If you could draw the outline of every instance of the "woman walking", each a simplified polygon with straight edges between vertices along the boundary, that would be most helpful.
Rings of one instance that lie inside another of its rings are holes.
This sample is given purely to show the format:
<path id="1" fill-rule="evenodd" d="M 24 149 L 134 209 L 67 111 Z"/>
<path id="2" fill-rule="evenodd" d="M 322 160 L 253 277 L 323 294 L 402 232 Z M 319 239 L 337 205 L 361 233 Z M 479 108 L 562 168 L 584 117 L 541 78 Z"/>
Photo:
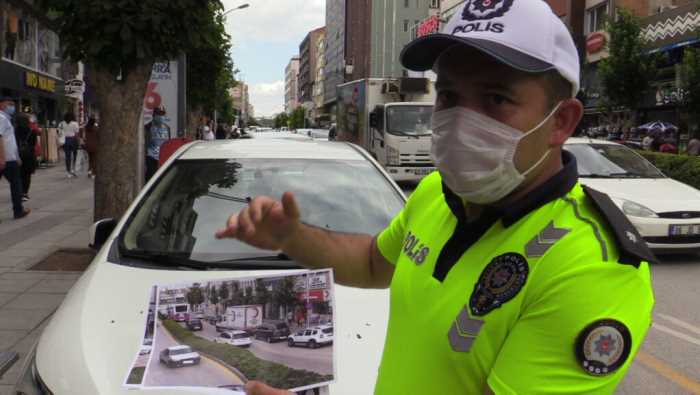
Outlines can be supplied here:
<path id="1" fill-rule="evenodd" d="M 35 151 L 35 147 L 37 143 L 37 136 L 31 126 L 31 115 L 27 113 L 20 113 L 17 118 L 16 140 L 17 140 L 19 154 L 22 164 L 21 163 L 20 174 L 22 183 L 23 201 L 29 200 L 28 194 L 31 183 L 31 177 L 37 167 L 37 161 Z"/>
<path id="2" fill-rule="evenodd" d="M 66 124 L 63 129 L 63 133 L 65 137 L 64 149 L 65 155 L 67 176 L 68 178 L 77 177 L 75 171 L 75 167 L 77 152 L 79 145 L 78 137 L 79 133 L 79 126 L 75 119 L 75 115 L 71 112 L 67 112 L 64 117 L 64 120 Z"/>
<path id="3" fill-rule="evenodd" d="M 89 166 L 88 173 L 88 177 L 94 178 L 96 174 L 96 169 L 97 147 L 98 143 L 97 140 L 98 132 L 97 127 L 96 120 L 92 115 L 89 119 L 87 124 L 84 129 L 84 134 L 85 148 L 88 155 Z"/>

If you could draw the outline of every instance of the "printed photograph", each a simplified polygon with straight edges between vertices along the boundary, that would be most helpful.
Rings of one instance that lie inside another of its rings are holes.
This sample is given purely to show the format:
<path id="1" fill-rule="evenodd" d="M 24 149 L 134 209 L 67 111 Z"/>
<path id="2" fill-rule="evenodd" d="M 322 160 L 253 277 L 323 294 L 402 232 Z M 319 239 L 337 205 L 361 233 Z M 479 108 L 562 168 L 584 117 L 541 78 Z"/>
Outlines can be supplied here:
<path id="1" fill-rule="evenodd" d="M 285 276 L 251 277 L 176 284 L 162 284 L 154 287 L 153 320 L 147 319 L 144 341 L 126 382 L 127 386 L 158 387 L 201 387 L 225 389 L 242 394 L 245 383 L 250 379 L 262 381 L 274 387 L 298 391 L 327 385 L 334 380 L 333 335 L 333 278 L 330 269 Z"/>

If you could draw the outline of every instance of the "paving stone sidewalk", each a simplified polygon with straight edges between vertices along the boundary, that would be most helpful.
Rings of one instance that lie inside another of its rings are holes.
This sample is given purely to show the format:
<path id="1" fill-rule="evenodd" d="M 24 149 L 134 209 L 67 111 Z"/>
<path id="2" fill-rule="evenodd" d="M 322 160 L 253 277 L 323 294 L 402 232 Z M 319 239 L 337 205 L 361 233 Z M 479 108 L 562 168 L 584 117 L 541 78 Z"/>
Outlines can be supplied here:
<path id="1" fill-rule="evenodd" d="M 31 198 L 24 206 L 33 210 L 28 217 L 18 220 L 13 220 L 9 186 L 4 177 L 0 182 L 0 249 L 0 350 L 17 351 L 21 359 L 0 380 L 0 395 L 8 395 L 18 378 L 25 358 L 52 314 L 81 274 L 77 272 L 26 271 L 31 267 L 57 250 L 67 248 L 88 248 L 88 230 L 93 220 L 93 181 L 85 175 L 77 178 L 67 179 L 63 163 L 58 163 L 50 168 L 37 170 L 33 177 L 29 194 Z"/>

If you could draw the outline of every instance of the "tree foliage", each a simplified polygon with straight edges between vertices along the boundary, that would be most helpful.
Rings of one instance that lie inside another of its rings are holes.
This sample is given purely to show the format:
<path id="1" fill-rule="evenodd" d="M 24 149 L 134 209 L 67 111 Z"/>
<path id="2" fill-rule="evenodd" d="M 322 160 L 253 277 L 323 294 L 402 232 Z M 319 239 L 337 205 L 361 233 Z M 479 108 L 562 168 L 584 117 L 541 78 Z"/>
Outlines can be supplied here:
<path id="1" fill-rule="evenodd" d="M 189 289 L 186 295 L 187 300 L 189 305 L 192 307 L 202 304 L 205 300 L 203 291 L 199 283 L 194 283 Z"/>
<path id="2" fill-rule="evenodd" d="M 691 47 L 687 47 L 684 51 L 683 60 L 683 76 L 681 82 L 681 86 L 684 91 L 682 106 L 693 122 L 697 124 L 700 120 L 700 49 Z"/>
<path id="3" fill-rule="evenodd" d="M 284 306 L 286 310 L 287 310 L 296 306 L 300 303 L 297 297 L 296 293 L 294 289 L 294 282 L 293 278 L 289 277 L 284 277 L 281 281 L 277 282 L 272 294 L 272 298 L 273 302 L 279 306 Z"/>
<path id="4" fill-rule="evenodd" d="M 646 53 L 644 43 L 641 36 L 641 28 L 639 19 L 625 9 L 617 8 L 617 20 L 607 22 L 607 30 L 610 36 L 608 47 L 610 56 L 600 61 L 598 71 L 603 87 L 606 102 L 609 106 L 616 107 L 623 106 L 635 112 L 639 105 L 645 92 L 649 89 L 650 83 L 657 75 L 659 59 L 658 55 L 650 55 Z"/>
<path id="5" fill-rule="evenodd" d="M 188 104 L 190 112 L 201 112 L 211 117 L 216 109 L 219 117 L 223 122 L 232 123 L 235 117 L 232 100 L 228 90 L 236 85 L 235 75 L 238 71 L 235 67 L 231 55 L 232 46 L 230 36 L 226 33 L 224 19 L 219 12 L 219 7 L 212 4 L 209 8 L 210 15 L 209 24 L 205 27 L 212 39 L 201 43 L 188 52 L 187 88 Z"/>
<path id="6" fill-rule="evenodd" d="M 283 127 L 288 127 L 289 116 L 284 112 L 283 112 L 279 114 L 274 118 L 274 128 L 279 129 Z"/>
<path id="7" fill-rule="evenodd" d="M 75 61 L 84 61 L 95 67 L 123 77 L 139 65 L 152 63 L 155 59 L 175 59 L 181 52 L 201 47 L 205 44 L 213 44 L 217 39 L 218 32 L 212 29 L 212 12 L 223 9 L 219 0 L 122 0 L 118 1 L 108 0 L 40 0 L 40 6 L 56 15 L 55 26 L 60 37 L 65 55 Z"/>
<path id="8" fill-rule="evenodd" d="M 294 110 L 289 118 L 288 123 L 289 127 L 292 129 L 304 128 L 305 124 L 305 109 L 300 106 Z"/>

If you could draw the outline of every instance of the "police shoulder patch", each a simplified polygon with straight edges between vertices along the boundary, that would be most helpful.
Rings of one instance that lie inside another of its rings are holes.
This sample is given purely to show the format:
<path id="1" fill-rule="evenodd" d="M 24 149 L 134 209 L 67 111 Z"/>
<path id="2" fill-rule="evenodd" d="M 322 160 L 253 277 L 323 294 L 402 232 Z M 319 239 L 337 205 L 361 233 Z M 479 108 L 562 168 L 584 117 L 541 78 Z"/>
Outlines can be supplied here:
<path id="1" fill-rule="evenodd" d="M 630 331 L 623 323 L 613 319 L 603 319 L 593 322 L 581 331 L 576 341 L 575 350 L 575 354 L 579 364 L 587 373 L 596 376 L 605 376 L 613 373 L 623 366 L 627 360 L 631 351 L 632 341 Z"/>
<path id="2" fill-rule="evenodd" d="M 484 268 L 476 285 L 470 299 L 470 307 L 473 315 L 478 316 L 482 316 L 488 313 L 514 298 L 523 287 L 526 282 L 529 271 L 529 267 L 526 258 L 517 253 L 507 253 L 496 257 Z"/>
<path id="3" fill-rule="evenodd" d="M 658 262 L 655 256 L 649 249 L 645 241 L 623 212 L 619 209 L 608 195 L 588 187 L 584 186 L 583 189 L 585 193 L 592 201 L 601 214 L 606 219 L 607 223 L 613 231 L 614 237 L 620 250 L 620 254 L 619 263 L 631 265 L 638 267 L 641 261 L 652 262 Z"/>

